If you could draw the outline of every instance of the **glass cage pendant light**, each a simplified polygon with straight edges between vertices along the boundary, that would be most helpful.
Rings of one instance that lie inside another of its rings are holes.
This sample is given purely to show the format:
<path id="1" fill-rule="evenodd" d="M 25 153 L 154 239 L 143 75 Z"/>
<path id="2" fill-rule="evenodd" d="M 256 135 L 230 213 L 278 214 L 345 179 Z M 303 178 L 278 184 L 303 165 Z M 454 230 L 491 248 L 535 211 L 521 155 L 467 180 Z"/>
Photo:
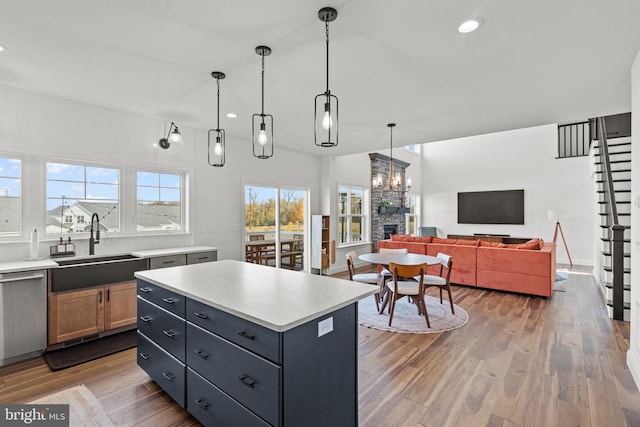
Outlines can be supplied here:
<path id="1" fill-rule="evenodd" d="M 273 156 L 274 151 L 273 136 L 273 115 L 264 113 L 264 57 L 271 54 L 271 49 L 266 46 L 257 46 L 255 49 L 256 53 L 261 56 L 262 65 L 261 98 L 261 113 L 252 115 L 252 135 L 253 155 L 260 159 L 267 159 Z"/>
<path id="2" fill-rule="evenodd" d="M 225 155 L 226 151 L 225 146 L 225 130 L 220 128 L 219 116 L 220 114 L 220 81 L 227 76 L 223 73 L 218 71 L 214 71 L 210 75 L 216 79 L 217 87 L 217 124 L 216 129 L 210 129 L 208 132 L 208 165 L 216 167 L 222 167 L 225 163 Z"/>
<path id="3" fill-rule="evenodd" d="M 318 15 L 319 19 L 325 23 L 326 45 L 326 91 L 315 96 L 314 117 L 314 139 L 315 145 L 322 147 L 334 147 L 338 145 L 338 99 L 335 95 L 331 93 L 329 86 L 329 22 L 334 21 L 337 17 L 337 10 L 330 7 L 325 7 L 319 10 Z"/>

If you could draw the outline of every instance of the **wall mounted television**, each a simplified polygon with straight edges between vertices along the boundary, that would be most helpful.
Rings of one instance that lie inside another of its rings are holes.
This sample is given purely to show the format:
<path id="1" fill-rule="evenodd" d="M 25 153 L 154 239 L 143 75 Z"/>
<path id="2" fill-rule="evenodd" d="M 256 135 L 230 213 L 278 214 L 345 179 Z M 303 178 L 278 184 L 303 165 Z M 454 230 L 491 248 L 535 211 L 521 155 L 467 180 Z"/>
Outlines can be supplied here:
<path id="1" fill-rule="evenodd" d="M 524 224 L 524 190 L 520 190 L 483 191 L 475 192 L 458 192 L 458 224 Z"/>

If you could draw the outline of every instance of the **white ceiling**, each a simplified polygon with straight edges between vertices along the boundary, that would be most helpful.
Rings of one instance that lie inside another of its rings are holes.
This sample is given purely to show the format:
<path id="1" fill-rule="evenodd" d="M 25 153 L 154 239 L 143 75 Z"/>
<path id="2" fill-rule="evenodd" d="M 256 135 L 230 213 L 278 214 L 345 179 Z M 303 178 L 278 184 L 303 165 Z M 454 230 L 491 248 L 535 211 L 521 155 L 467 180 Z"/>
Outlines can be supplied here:
<path id="1" fill-rule="evenodd" d="M 406 145 L 557 122 L 562 123 L 602 115 L 630 111 L 630 67 L 640 48 L 640 0 L 447 0 L 356 0 L 335 2 L 288 0 L 0 0 L 0 44 L 8 49 L 0 54 L 0 83 L 6 85 L 204 129 L 216 126 L 216 84 L 209 74 L 215 70 L 228 74 L 221 84 L 221 124 L 229 139 L 251 140 L 251 115 L 260 112 L 260 58 L 253 49 L 263 43 L 274 50 L 265 60 L 265 112 L 274 115 L 275 145 L 314 154 L 344 154 L 373 151 L 388 147 L 388 122 L 397 122 L 393 145 Z M 313 142 L 313 98 L 325 89 L 325 27 L 316 14 L 323 5 L 337 8 L 339 17 L 330 24 L 330 88 L 340 101 L 340 142 L 338 148 L 317 148 Z M 485 24 L 473 34 L 458 34 L 458 25 L 469 17 L 481 17 Z M 231 111 L 239 114 L 236 120 L 223 115 Z"/>

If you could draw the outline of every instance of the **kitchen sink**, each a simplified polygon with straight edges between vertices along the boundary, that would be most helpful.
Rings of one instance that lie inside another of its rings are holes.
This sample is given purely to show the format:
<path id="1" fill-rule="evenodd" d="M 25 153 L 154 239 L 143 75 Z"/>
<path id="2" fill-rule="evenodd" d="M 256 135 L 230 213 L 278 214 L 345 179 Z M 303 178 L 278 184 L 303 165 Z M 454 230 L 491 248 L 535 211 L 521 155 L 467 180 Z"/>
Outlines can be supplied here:
<path id="1" fill-rule="evenodd" d="M 56 292 L 67 291 L 135 280 L 134 272 L 148 269 L 147 259 L 142 258 L 127 254 L 112 254 L 114 255 L 84 256 L 54 260 L 60 267 L 51 269 L 51 291 Z"/>
<path id="2" fill-rule="evenodd" d="M 127 260 L 137 260 L 142 258 L 129 254 L 116 254 L 114 255 L 109 255 L 99 256 L 93 255 L 69 258 L 65 258 L 57 260 L 53 260 L 61 267 L 72 266 L 76 265 L 89 264 L 95 264 L 109 262 L 113 262 Z"/>

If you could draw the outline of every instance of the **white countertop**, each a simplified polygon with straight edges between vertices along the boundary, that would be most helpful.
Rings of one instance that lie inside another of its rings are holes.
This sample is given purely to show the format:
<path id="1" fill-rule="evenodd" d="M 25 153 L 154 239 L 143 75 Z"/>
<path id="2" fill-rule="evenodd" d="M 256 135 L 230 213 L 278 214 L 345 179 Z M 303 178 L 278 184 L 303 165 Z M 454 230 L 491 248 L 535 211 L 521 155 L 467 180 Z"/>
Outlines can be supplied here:
<path id="1" fill-rule="evenodd" d="M 217 251 L 219 249 L 216 247 L 202 246 L 188 246 L 186 247 L 182 247 L 159 249 L 142 250 L 130 252 L 131 255 L 144 258 L 154 257 L 161 256 L 176 255 L 189 253 L 193 253 L 213 251 Z"/>
<path id="2" fill-rule="evenodd" d="M 215 262 L 137 272 L 134 276 L 268 328 L 280 332 L 288 330 L 353 303 L 380 290 L 377 286 L 305 273 L 270 267 L 234 260 L 225 260 Z"/>
<path id="3" fill-rule="evenodd" d="M 45 269 L 52 268 L 57 268 L 58 266 L 53 260 L 48 258 L 43 259 L 31 260 L 8 262 L 0 263 L 0 274 L 4 273 L 8 273 L 22 271 L 28 271 Z"/>

